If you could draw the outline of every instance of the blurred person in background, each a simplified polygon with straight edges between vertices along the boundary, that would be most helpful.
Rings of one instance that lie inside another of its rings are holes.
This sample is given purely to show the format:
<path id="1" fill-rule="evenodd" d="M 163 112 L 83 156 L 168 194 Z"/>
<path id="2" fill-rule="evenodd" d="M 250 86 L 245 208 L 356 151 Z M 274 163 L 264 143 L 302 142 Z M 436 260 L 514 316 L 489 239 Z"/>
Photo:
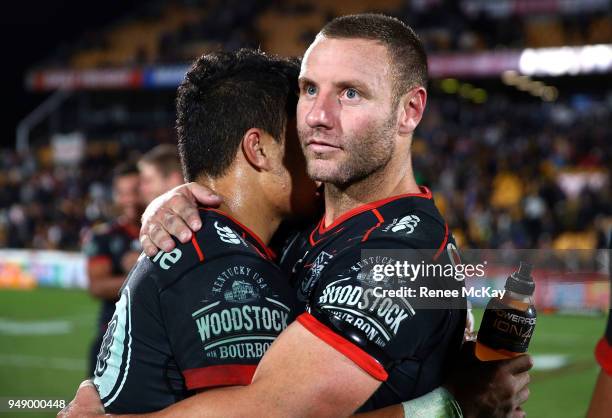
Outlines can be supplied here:
<path id="1" fill-rule="evenodd" d="M 595 387 L 587 415 L 587 418 L 604 418 L 610 416 L 610 408 L 612 404 L 612 290 L 611 288 L 610 303 L 610 308 L 608 314 L 608 321 L 604 336 L 600 340 L 597 345 L 595 351 L 595 356 L 601 368 Z M 612 288 L 612 230 L 608 235 L 608 260 L 609 278 Z"/>
<path id="2" fill-rule="evenodd" d="M 155 147 L 143 155 L 138 162 L 138 168 L 140 172 L 140 185 L 141 195 L 148 205 L 154 198 L 179 185 L 183 184 L 183 178 L 181 166 L 176 147 L 169 144 L 162 144 Z"/>
<path id="3" fill-rule="evenodd" d="M 119 214 L 114 221 L 93 228 L 85 239 L 83 250 L 87 258 L 87 273 L 89 280 L 89 291 L 92 296 L 101 300 L 102 304 L 97 326 L 98 330 L 97 335 L 91 347 L 89 358 L 88 374 L 93 374 L 96 366 L 97 356 L 105 333 L 112 318 L 119 291 L 128 273 L 136 263 L 142 248 L 138 240 L 139 222 L 143 207 L 139 190 L 140 180 L 138 168 L 135 163 L 128 162 L 117 166 L 113 173 L 113 201 Z"/>

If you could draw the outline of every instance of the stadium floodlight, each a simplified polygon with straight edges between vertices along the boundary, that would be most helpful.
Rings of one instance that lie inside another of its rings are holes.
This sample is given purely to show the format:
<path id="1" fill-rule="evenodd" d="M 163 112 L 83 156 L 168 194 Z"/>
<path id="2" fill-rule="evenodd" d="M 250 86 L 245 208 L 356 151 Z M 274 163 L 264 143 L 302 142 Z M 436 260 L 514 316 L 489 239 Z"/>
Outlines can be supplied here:
<path id="1" fill-rule="evenodd" d="M 519 69 L 521 74 L 529 75 L 552 76 L 572 75 L 604 72 L 612 70 L 612 44 L 602 44 L 598 45 L 591 45 L 580 47 L 544 48 L 538 49 L 525 49 L 521 54 L 519 60 Z"/>
<path id="2" fill-rule="evenodd" d="M 513 70 L 507 70 L 502 73 L 501 79 L 502 77 L 502 82 L 507 85 L 514 86 L 516 83 L 519 77 L 517 72 Z"/>
<path id="3" fill-rule="evenodd" d="M 542 100 L 549 102 L 554 101 L 558 98 L 558 92 L 557 88 L 549 86 L 550 87 L 545 87 L 542 93 Z"/>

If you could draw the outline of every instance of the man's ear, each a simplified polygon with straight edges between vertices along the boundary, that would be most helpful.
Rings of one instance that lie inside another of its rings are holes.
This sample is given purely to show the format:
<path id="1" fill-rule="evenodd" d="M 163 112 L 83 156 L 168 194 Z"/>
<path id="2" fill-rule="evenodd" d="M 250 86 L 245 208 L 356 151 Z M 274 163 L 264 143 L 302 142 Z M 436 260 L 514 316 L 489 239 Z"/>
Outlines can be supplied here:
<path id="1" fill-rule="evenodd" d="M 424 87 L 416 87 L 412 89 L 401 98 L 399 105 L 400 109 L 399 128 L 399 133 L 402 135 L 407 135 L 412 134 L 421 120 L 426 105 L 427 97 L 427 92 Z"/>
<path id="2" fill-rule="evenodd" d="M 257 128 L 250 128 L 245 134 L 242 141 L 242 150 L 246 160 L 254 167 L 259 170 L 270 170 L 271 167 L 269 158 L 270 156 L 266 146 L 268 142 L 267 135 L 261 130 Z"/>

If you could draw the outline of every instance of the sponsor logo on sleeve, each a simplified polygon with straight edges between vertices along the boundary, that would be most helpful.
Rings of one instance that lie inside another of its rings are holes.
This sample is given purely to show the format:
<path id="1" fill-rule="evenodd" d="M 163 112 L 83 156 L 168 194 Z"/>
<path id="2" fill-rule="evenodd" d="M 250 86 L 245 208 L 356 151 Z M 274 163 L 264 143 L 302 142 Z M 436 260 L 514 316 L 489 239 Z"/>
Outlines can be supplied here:
<path id="1" fill-rule="evenodd" d="M 176 248 L 170 252 L 166 253 L 165 252 L 159 251 L 152 260 L 153 262 L 158 264 L 163 270 L 168 270 L 179 261 L 182 256 L 182 251 L 178 248 Z"/>
<path id="2" fill-rule="evenodd" d="M 219 222 L 215 220 L 214 226 L 219 237 L 221 241 L 230 244 L 244 244 L 243 240 L 239 236 L 236 232 L 229 227 L 224 225 L 219 224 Z"/>
<path id="3" fill-rule="evenodd" d="M 398 220 L 397 218 L 381 230 L 384 232 L 403 233 L 407 235 L 412 234 L 417 226 L 421 220 L 417 215 L 407 215 Z"/>

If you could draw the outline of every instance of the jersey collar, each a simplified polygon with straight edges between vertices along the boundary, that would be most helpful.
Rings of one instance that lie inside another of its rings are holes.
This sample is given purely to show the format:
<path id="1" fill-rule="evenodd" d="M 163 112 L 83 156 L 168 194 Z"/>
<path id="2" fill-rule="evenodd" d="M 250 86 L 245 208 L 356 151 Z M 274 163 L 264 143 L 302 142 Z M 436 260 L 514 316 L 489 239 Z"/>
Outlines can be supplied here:
<path id="1" fill-rule="evenodd" d="M 269 248 L 267 246 L 260 237 L 247 227 L 237 220 L 228 214 L 218 209 L 201 207 L 198 209 L 214 212 L 228 219 L 242 230 L 243 234 L 243 238 L 247 239 L 254 247 L 260 255 L 267 259 L 274 260 L 276 256 L 275 252 Z"/>
<path id="2" fill-rule="evenodd" d="M 372 210 L 396 200 L 409 197 L 416 197 L 428 199 L 432 199 L 432 193 L 426 186 L 419 186 L 421 193 L 411 193 L 398 195 L 364 204 L 352 209 L 338 217 L 333 223 L 326 227 L 324 226 L 325 222 L 325 213 L 318 225 L 318 230 L 319 234 L 324 234 L 353 217 L 361 213 Z"/>

